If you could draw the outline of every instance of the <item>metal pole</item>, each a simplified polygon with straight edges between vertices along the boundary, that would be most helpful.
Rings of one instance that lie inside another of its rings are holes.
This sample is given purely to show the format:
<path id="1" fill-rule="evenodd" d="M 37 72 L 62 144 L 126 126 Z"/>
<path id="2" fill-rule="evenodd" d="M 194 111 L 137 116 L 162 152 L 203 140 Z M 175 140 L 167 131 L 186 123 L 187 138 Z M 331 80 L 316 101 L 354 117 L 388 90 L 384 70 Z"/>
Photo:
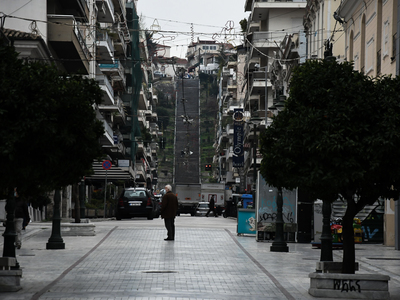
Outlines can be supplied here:
<path id="1" fill-rule="evenodd" d="M 80 211 L 80 219 L 85 218 L 85 181 L 83 178 L 80 183 L 79 189 L 79 193 Z"/>
<path id="2" fill-rule="evenodd" d="M 284 239 L 284 224 L 282 212 L 283 208 L 283 201 L 282 188 L 279 187 L 277 190 L 277 211 L 276 228 L 275 237 L 274 241 L 271 246 L 270 249 L 271 252 L 288 252 L 289 250 L 286 243 Z"/>
<path id="3" fill-rule="evenodd" d="M 256 166 L 257 160 L 256 162 L 257 148 L 257 144 L 256 135 L 257 137 L 256 130 L 256 125 L 254 122 L 253 127 L 254 131 L 253 148 L 253 205 L 256 205 L 255 204 L 256 198 L 256 190 L 257 172 Z"/>
<path id="4" fill-rule="evenodd" d="M 106 217 L 106 203 L 107 187 L 107 168 L 106 170 L 105 182 L 104 197 L 104 220 Z"/>
<path id="5" fill-rule="evenodd" d="M 46 249 L 65 249 L 65 244 L 61 236 L 61 218 L 60 213 L 61 191 L 59 190 L 55 190 L 54 199 L 53 215 L 52 228 L 52 233 L 46 245 Z"/>
<path id="6" fill-rule="evenodd" d="M 332 246 L 332 237 L 330 224 L 331 208 L 331 202 L 326 200 L 323 200 L 322 212 L 323 214 L 323 225 L 321 237 L 320 236 L 321 242 L 321 252 L 320 261 L 333 261 Z"/>

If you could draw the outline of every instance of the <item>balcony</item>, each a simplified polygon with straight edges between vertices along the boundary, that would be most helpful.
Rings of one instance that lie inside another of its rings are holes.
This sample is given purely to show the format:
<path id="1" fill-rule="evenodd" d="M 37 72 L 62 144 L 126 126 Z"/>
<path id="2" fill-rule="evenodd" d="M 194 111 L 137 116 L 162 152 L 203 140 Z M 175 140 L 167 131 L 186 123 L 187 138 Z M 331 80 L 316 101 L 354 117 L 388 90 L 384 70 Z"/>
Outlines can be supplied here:
<path id="1" fill-rule="evenodd" d="M 135 164 L 136 181 L 141 182 L 145 182 L 147 177 L 146 172 L 145 163 L 141 160 L 137 160 Z"/>
<path id="2" fill-rule="evenodd" d="M 103 75 L 96 75 L 96 80 L 103 91 L 103 105 L 115 105 L 114 92 L 114 91 L 111 84 L 108 79 L 107 76 Z"/>
<path id="3" fill-rule="evenodd" d="M 114 15 L 114 6 L 112 2 L 112 0 L 96 0 L 96 5 L 98 10 L 97 21 L 103 23 L 113 23 L 115 22 Z"/>
<path id="4" fill-rule="evenodd" d="M 112 0 L 114 7 L 115 12 L 121 15 L 122 13 L 123 15 L 125 20 L 126 6 L 126 1 L 124 0 Z"/>
<path id="5" fill-rule="evenodd" d="M 229 92 L 231 93 L 232 97 L 236 98 L 237 90 L 237 81 L 235 80 L 230 80 L 228 83 L 227 87 Z"/>
<path id="6" fill-rule="evenodd" d="M 102 138 L 100 140 L 101 144 L 105 146 L 110 146 L 114 145 L 114 133 L 111 127 L 107 122 L 105 119 L 100 120 L 103 122 L 104 130 L 104 134 Z"/>
<path id="7" fill-rule="evenodd" d="M 88 49 L 82 34 L 83 28 L 81 28 L 72 15 L 48 15 L 48 39 L 49 43 L 56 53 L 59 59 L 61 60 L 64 67 L 68 73 L 89 75 L 89 62 L 91 59 L 91 55 Z"/>
<path id="8" fill-rule="evenodd" d="M 248 26 L 247 31 L 248 33 L 252 33 L 260 30 L 261 26 L 261 21 L 259 20 L 255 21 L 251 21 L 253 20 L 253 16 L 251 14 L 248 19 Z"/>
<path id="9" fill-rule="evenodd" d="M 127 45 L 131 40 L 130 34 L 128 29 L 127 26 L 126 22 L 118 22 L 116 28 L 112 30 L 113 37 L 115 50 L 115 56 L 120 58 L 123 59 L 126 57 Z"/>
<path id="10" fill-rule="evenodd" d="M 148 93 L 142 89 L 140 92 L 138 107 L 138 109 L 143 110 L 148 110 L 150 105 L 149 97 L 149 93 Z"/>
<path id="11" fill-rule="evenodd" d="M 99 110 L 102 111 L 110 111 L 113 117 L 113 122 L 119 124 L 125 124 L 126 122 L 126 116 L 122 100 L 118 97 L 116 97 L 115 100 L 115 104 L 113 105 L 99 105 Z"/>
<path id="12" fill-rule="evenodd" d="M 96 34 L 96 50 L 97 48 L 96 59 L 97 61 L 103 63 L 112 62 L 114 57 L 114 47 L 112 39 L 110 37 L 106 31 L 97 31 Z"/>
<path id="13" fill-rule="evenodd" d="M 125 158 L 126 150 L 126 148 L 124 144 L 122 143 L 116 143 L 118 144 L 110 145 L 103 145 L 103 150 L 109 155 L 113 158 L 121 158 L 119 159 Z"/>
<path id="14" fill-rule="evenodd" d="M 240 101 L 236 99 L 232 99 L 232 97 L 228 102 L 227 106 L 227 110 L 228 114 L 233 114 L 235 108 L 236 109 L 240 108 Z"/>
<path id="15" fill-rule="evenodd" d="M 265 72 L 263 71 L 255 71 L 251 74 L 253 75 L 251 80 L 250 81 L 250 88 L 248 96 L 249 97 L 253 95 L 266 93 L 265 92 L 266 82 L 265 76 Z M 268 79 L 267 83 L 268 87 L 271 87 L 272 86 L 270 81 Z"/>
<path id="16" fill-rule="evenodd" d="M 148 121 L 147 123 L 146 118 L 145 111 L 141 110 L 138 110 L 138 122 L 141 128 L 146 128 L 150 127 L 148 125 Z"/>
<path id="17" fill-rule="evenodd" d="M 89 17 L 90 13 L 88 4 L 88 0 L 62 0 L 64 1 L 56 0 L 48 0 L 47 2 L 48 12 L 51 12 L 51 14 L 63 15 L 67 14 L 69 15 L 71 14 L 79 19 L 83 23 L 89 23 Z M 62 3 L 62 5 L 59 4 Z"/>
<path id="18" fill-rule="evenodd" d="M 292 10 L 305 8 L 308 1 L 304 0 L 268 0 L 246 0 L 245 5 L 245 11 L 251 11 L 252 16 L 257 16 L 268 13 L 269 8 L 270 9 L 292 9 Z"/>
<path id="19" fill-rule="evenodd" d="M 111 107 L 115 108 L 113 107 L 117 108 L 114 111 L 114 117 L 115 123 L 120 124 L 126 124 L 126 114 L 124 108 L 123 101 L 118 97 L 116 97 L 116 105 Z"/>
<path id="20" fill-rule="evenodd" d="M 248 72 L 252 72 L 254 71 L 257 64 L 259 65 L 260 63 L 260 57 L 258 56 L 259 54 L 252 46 L 246 57 L 244 72 L 246 75 Z M 256 54 L 257 52 L 257 56 Z"/>
<path id="21" fill-rule="evenodd" d="M 115 60 L 115 63 L 107 64 L 99 64 L 99 67 L 102 72 L 107 75 L 111 78 L 112 85 L 114 90 L 119 91 L 125 91 L 126 87 L 126 82 L 125 69 L 124 67 L 119 60 Z"/>
<path id="22" fill-rule="evenodd" d="M 284 35 L 280 32 L 256 31 L 258 32 L 254 32 L 247 35 L 247 38 L 252 45 L 252 46 L 256 48 L 260 51 L 264 53 L 269 49 L 272 48 L 279 48 L 279 46 L 284 37 Z M 252 57 L 256 57 L 260 55 L 258 51 L 254 51 L 254 49 L 253 49 L 251 58 Z"/>

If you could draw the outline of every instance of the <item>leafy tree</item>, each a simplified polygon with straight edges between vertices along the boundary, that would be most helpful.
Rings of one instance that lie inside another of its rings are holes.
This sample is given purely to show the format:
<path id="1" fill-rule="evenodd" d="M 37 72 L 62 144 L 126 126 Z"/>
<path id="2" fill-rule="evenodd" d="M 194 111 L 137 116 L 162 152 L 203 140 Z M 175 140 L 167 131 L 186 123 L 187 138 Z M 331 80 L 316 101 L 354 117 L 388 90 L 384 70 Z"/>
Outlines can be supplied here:
<path id="1" fill-rule="evenodd" d="M 292 189 L 298 187 L 318 198 L 330 202 L 340 197 L 347 201 L 347 209 L 343 219 L 344 244 L 343 273 L 354 273 L 355 254 L 353 224 L 354 217 L 365 205 L 374 203 L 379 197 L 392 197 L 397 199 L 400 179 L 400 100 L 397 92 L 400 87 L 400 79 L 387 77 L 372 79 L 362 73 L 353 70 L 353 65 L 347 62 L 340 64 L 330 61 L 309 61 L 295 69 L 291 82 L 290 95 L 283 110 L 274 119 L 273 123 L 266 130 L 261 139 L 262 154 L 261 173 L 270 185 Z"/>
<path id="2" fill-rule="evenodd" d="M 247 29 L 248 23 L 246 18 L 245 18 L 240 21 L 239 22 L 239 23 L 241 27 L 241 31 L 242 33 L 246 33 Z"/>
<path id="3" fill-rule="evenodd" d="M 159 121 L 158 122 L 159 128 L 161 128 L 165 129 L 168 127 L 169 123 L 169 119 L 170 115 L 167 109 L 163 107 L 157 107 L 157 109 L 156 109 Z"/>
<path id="4" fill-rule="evenodd" d="M 104 129 L 102 124 L 96 117 L 93 105 L 101 102 L 102 92 L 95 80 L 60 73 L 55 66 L 38 62 L 29 62 L 18 59 L 18 55 L 12 47 L 0 47 L 0 123 L 0 160 L 2 168 L 0 170 L 0 189 L 11 191 L 16 186 L 28 196 L 40 195 L 45 191 L 59 189 L 63 186 L 75 183 L 83 176 L 90 172 L 93 159 L 100 158 L 102 154 L 99 138 L 103 135 Z"/>
<path id="5" fill-rule="evenodd" d="M 146 41 L 147 43 L 147 48 L 150 56 L 154 58 L 153 61 L 153 63 L 157 65 L 158 61 L 157 56 L 156 58 L 157 52 L 157 45 L 153 40 L 153 32 L 151 32 L 147 30 L 145 30 Z"/>

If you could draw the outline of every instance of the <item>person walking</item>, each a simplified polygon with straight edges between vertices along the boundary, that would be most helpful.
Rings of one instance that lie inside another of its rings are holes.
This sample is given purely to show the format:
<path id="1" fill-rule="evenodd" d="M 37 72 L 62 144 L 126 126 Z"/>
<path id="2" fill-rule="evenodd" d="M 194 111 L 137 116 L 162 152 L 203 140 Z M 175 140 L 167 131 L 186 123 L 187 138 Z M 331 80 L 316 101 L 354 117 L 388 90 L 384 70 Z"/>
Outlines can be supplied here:
<path id="1" fill-rule="evenodd" d="M 21 233 L 24 226 L 25 225 L 26 227 L 28 223 L 29 225 L 30 219 L 27 202 L 26 202 L 24 197 L 18 193 L 16 187 L 14 190 L 15 201 L 16 203 L 15 211 L 14 224 L 16 233 L 15 242 L 15 246 L 19 249 L 20 249 L 22 244 L 21 237 Z"/>
<path id="2" fill-rule="evenodd" d="M 217 214 L 215 210 L 215 203 L 214 196 L 212 196 L 209 202 L 209 208 L 205 216 L 208 217 L 209 213 L 212 211 L 215 217 L 217 217 Z"/>
<path id="3" fill-rule="evenodd" d="M 163 240 L 169 241 L 173 241 L 175 237 L 175 217 L 177 213 L 178 207 L 178 201 L 176 195 L 172 193 L 172 189 L 171 185 L 166 185 L 165 188 L 166 193 L 163 195 L 161 205 L 161 216 L 164 220 L 165 226 L 167 230 L 167 238 Z"/>

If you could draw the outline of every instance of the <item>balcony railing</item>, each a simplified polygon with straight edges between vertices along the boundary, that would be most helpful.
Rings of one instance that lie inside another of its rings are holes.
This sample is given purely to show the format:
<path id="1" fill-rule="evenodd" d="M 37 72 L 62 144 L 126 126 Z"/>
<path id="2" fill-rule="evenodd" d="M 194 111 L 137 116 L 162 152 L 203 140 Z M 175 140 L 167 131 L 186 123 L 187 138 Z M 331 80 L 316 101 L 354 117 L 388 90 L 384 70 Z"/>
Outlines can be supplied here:
<path id="1" fill-rule="evenodd" d="M 101 88 L 105 93 L 104 97 L 103 95 L 104 103 L 104 104 L 109 105 L 115 104 L 114 103 L 114 91 L 111 84 L 108 79 L 107 76 L 103 75 L 96 75 L 96 80 L 99 84 Z"/>
<path id="2" fill-rule="evenodd" d="M 106 42 L 106 43 L 109 48 L 111 53 L 114 53 L 114 46 L 111 38 L 110 37 L 107 32 L 98 31 L 97 30 L 96 35 L 97 42 Z"/>

